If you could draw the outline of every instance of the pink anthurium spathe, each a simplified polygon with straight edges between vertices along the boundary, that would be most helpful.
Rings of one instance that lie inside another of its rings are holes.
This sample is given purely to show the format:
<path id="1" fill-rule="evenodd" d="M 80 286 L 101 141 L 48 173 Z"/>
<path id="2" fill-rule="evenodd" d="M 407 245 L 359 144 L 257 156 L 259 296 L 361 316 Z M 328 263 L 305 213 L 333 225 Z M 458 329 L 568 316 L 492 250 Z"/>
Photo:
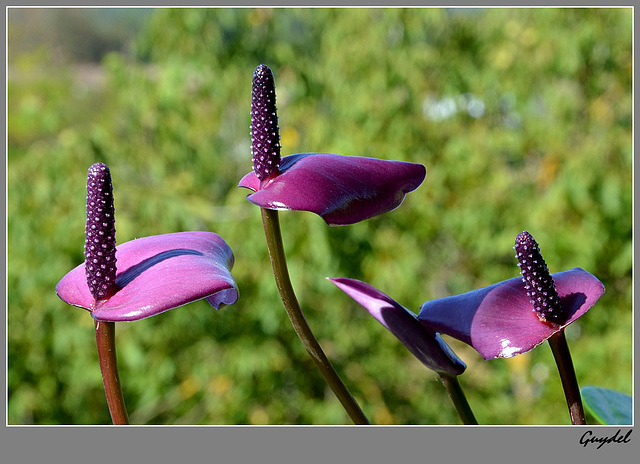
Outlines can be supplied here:
<path id="1" fill-rule="evenodd" d="M 309 211 L 319 215 L 330 225 L 343 225 L 352 224 L 395 209 L 403 202 L 406 194 L 418 188 L 426 176 L 426 168 L 421 164 L 364 157 L 319 153 L 299 153 L 281 158 L 277 114 L 275 103 L 275 87 L 272 71 L 265 65 L 259 65 L 254 72 L 252 91 L 251 133 L 254 170 L 242 178 L 238 185 L 256 192 L 246 198 L 255 205 L 268 209 Z"/>
<path id="2" fill-rule="evenodd" d="M 364 282 L 355 279 L 343 278 L 330 278 L 329 280 L 367 310 L 372 316 L 393 334 L 427 367 L 439 373 L 458 375 L 464 372 L 466 366 L 434 330 L 421 324 L 417 320 L 416 315 L 379 290 Z"/>
<path id="3" fill-rule="evenodd" d="M 458 339 L 472 346 L 485 359 L 506 358 L 529 351 L 562 330 L 585 314 L 605 292 L 605 286 L 594 276 L 580 267 L 565 271 L 549 274 L 552 279 L 539 284 L 531 285 L 528 273 L 523 271 L 523 278 L 514 278 L 462 294 L 427 301 L 421 307 L 418 319 L 424 326 Z M 523 231 L 518 240 L 525 237 L 534 243 L 534 259 L 530 262 L 540 267 L 532 267 L 537 275 L 545 275 L 546 266 L 532 237 Z M 542 305 L 547 296 L 552 296 L 556 307 L 553 312 Z M 535 293 L 546 284 L 551 288 Z M 530 261 L 530 249 L 523 252 Z M 553 295 L 553 285 L 557 294 Z"/>
<path id="4" fill-rule="evenodd" d="M 140 238 L 115 246 L 114 212 L 110 173 L 106 165 L 98 162 L 89 168 L 87 187 L 87 218 L 85 252 L 86 261 L 67 273 L 56 286 L 56 292 L 61 299 L 69 304 L 89 310 L 94 319 L 108 322 L 133 321 L 149 317 L 188 303 L 205 298 L 214 308 L 235 303 L 238 297 L 238 290 L 231 273 L 234 262 L 232 250 L 220 236 L 211 232 L 181 232 Z"/>
<path id="5" fill-rule="evenodd" d="M 117 271 L 115 282 L 115 291 L 108 298 L 96 301 L 90 291 L 86 280 L 84 263 L 71 270 L 56 286 L 56 292 L 61 299 L 69 304 L 89 310 L 94 319 L 108 321 L 133 321 L 152 316 L 197 300 L 205 298 L 214 308 L 235 303 L 239 294 L 230 272 L 234 262 L 233 252 L 220 236 L 211 232 L 180 232 L 139 238 L 116 246 Z"/>

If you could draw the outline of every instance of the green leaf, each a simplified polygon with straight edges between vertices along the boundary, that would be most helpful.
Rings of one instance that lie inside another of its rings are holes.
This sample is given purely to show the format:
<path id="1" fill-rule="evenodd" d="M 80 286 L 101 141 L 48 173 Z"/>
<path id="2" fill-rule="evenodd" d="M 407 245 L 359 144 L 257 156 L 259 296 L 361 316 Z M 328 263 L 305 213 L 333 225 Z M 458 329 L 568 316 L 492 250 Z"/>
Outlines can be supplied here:
<path id="1" fill-rule="evenodd" d="M 581 393 L 586 407 L 591 414 L 600 422 L 605 425 L 632 425 L 632 396 L 610 389 L 592 386 L 586 386 L 581 389 Z"/>

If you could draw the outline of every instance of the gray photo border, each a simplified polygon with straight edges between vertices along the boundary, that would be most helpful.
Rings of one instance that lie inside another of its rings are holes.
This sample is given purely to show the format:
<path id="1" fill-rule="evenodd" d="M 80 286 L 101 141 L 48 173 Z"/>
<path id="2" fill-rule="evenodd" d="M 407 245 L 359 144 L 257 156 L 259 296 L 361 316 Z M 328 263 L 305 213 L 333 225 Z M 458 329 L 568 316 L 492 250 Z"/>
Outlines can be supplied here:
<path id="1" fill-rule="evenodd" d="M 5 129 L 5 169 L 2 178 L 4 218 L 5 266 L 3 270 L 3 293 L 5 304 L 4 344 L 5 376 L 4 424 L 0 433 L 0 454 L 2 461 L 10 464 L 50 462 L 83 463 L 132 462 L 141 463 L 251 463 L 255 462 L 306 463 L 346 462 L 351 463 L 449 462 L 538 463 L 549 460 L 566 463 L 631 462 L 630 456 L 640 451 L 640 439 L 634 427 L 574 426 L 361 426 L 153 426 L 103 427 L 91 426 L 7 426 L 7 265 L 6 261 L 7 239 L 7 142 Z M 241 4 L 191 1 L 187 6 L 255 6 L 351 6 L 355 7 L 374 6 L 369 2 L 351 2 L 347 5 L 334 0 L 315 4 L 272 2 L 267 4 L 246 1 Z M 626 444 L 607 444 L 598 449 L 596 444 L 584 446 L 580 440 L 587 431 L 598 437 L 613 437 L 619 429 L 619 437 L 631 431 Z M 540 6 L 540 1 L 533 5 L 515 5 L 511 3 L 454 2 L 434 3 L 405 0 L 400 6 Z M 69 2 L 64 4 L 12 3 L 4 7 L 45 6 L 133 6 L 121 1 L 106 5 Z M 160 2 L 137 2 L 135 6 L 176 6 L 175 2 L 165 5 Z M 544 6 L 601 6 L 582 3 L 564 2 L 559 5 L 549 4 Z M 603 7 L 633 6 L 633 4 L 602 5 Z M 5 7 L 4 37 L 6 54 L 6 11 Z M 634 162 L 634 201 L 635 193 L 636 166 Z M 634 341 L 637 315 L 634 310 Z M 634 229 L 637 216 L 634 203 Z M 634 400 L 634 418 L 637 413 L 637 405 Z M 6 87 L 4 98 L 6 119 Z M 7 71 L 5 58 L 5 85 Z M 634 342 L 634 359 L 637 352 Z M 637 64 L 634 55 L 634 71 Z"/>

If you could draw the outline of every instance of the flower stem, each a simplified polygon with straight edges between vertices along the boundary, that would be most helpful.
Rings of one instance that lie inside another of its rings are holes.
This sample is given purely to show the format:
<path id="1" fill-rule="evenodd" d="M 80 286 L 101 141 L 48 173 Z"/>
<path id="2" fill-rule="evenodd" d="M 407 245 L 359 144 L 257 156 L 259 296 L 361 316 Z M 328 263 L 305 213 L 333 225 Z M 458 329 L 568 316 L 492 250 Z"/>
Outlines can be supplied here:
<path id="1" fill-rule="evenodd" d="M 107 402 L 111 417 L 114 425 L 124 425 L 129 424 L 129 420 L 123 396 L 118 372 L 115 342 L 115 322 L 95 321 L 95 326 L 96 340 L 100 366 Z"/>
<path id="2" fill-rule="evenodd" d="M 557 365 L 568 406 L 572 425 L 586 425 L 586 421 L 579 388 L 572 361 L 565 335 L 564 330 L 560 330 L 548 339 L 551 348 Z"/>
<path id="3" fill-rule="evenodd" d="M 442 382 L 449 395 L 460 418 L 465 425 L 479 425 L 469 405 L 465 395 L 458 381 L 458 376 L 446 374 L 447 373 L 439 373 Z"/>
<path id="4" fill-rule="evenodd" d="M 331 364 L 312 332 L 299 305 L 292 286 L 287 268 L 278 215 L 278 211 L 261 208 L 263 222 L 268 249 L 277 287 L 287 313 L 296 333 L 319 370 L 336 396 L 355 424 L 369 424 L 369 421 Z"/>

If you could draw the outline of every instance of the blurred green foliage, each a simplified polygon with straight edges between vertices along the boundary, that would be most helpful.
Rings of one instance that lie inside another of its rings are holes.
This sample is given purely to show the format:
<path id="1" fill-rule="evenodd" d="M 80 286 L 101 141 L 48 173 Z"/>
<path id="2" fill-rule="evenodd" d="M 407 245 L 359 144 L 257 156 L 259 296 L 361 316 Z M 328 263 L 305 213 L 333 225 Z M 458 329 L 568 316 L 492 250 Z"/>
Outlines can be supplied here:
<path id="1" fill-rule="evenodd" d="M 258 208 L 248 203 L 236 182 L 251 169 L 249 123 L 251 77 L 256 64 L 267 63 L 275 73 L 283 154 L 316 151 L 412 161 L 427 165 L 427 180 L 395 211 L 352 226 L 331 228 L 311 213 L 280 214 L 293 283 L 310 324 L 332 362 L 374 424 L 455 424 L 460 423 L 441 384 L 390 333 L 323 277 L 336 276 L 364 279 L 415 311 L 425 300 L 463 292 L 518 275 L 512 248 L 516 235 L 525 228 L 535 236 L 552 272 L 580 266 L 596 275 L 608 289 L 597 305 L 567 331 L 579 382 L 632 393 L 632 95 L 632 9 L 160 9 L 137 36 L 131 54 L 111 53 L 102 60 L 97 82 L 52 58 L 46 46 L 10 56 L 8 109 L 8 420 L 10 424 L 109 424 L 98 364 L 91 317 L 85 311 L 65 305 L 53 292 L 58 279 L 83 260 L 86 169 L 94 162 L 107 162 L 113 175 L 118 243 L 142 236 L 186 230 L 212 230 L 225 237 L 237 256 L 234 274 L 240 288 L 240 302 L 216 312 L 203 301 L 143 321 L 117 324 L 117 346 L 125 399 L 134 424 L 347 424 L 351 423 L 298 341 L 282 308 L 270 270 Z M 546 344 L 516 358 L 484 362 L 471 348 L 447 338 L 469 369 L 459 378 L 479 422 L 486 424 L 569 424 L 569 418 L 552 355 Z"/>

